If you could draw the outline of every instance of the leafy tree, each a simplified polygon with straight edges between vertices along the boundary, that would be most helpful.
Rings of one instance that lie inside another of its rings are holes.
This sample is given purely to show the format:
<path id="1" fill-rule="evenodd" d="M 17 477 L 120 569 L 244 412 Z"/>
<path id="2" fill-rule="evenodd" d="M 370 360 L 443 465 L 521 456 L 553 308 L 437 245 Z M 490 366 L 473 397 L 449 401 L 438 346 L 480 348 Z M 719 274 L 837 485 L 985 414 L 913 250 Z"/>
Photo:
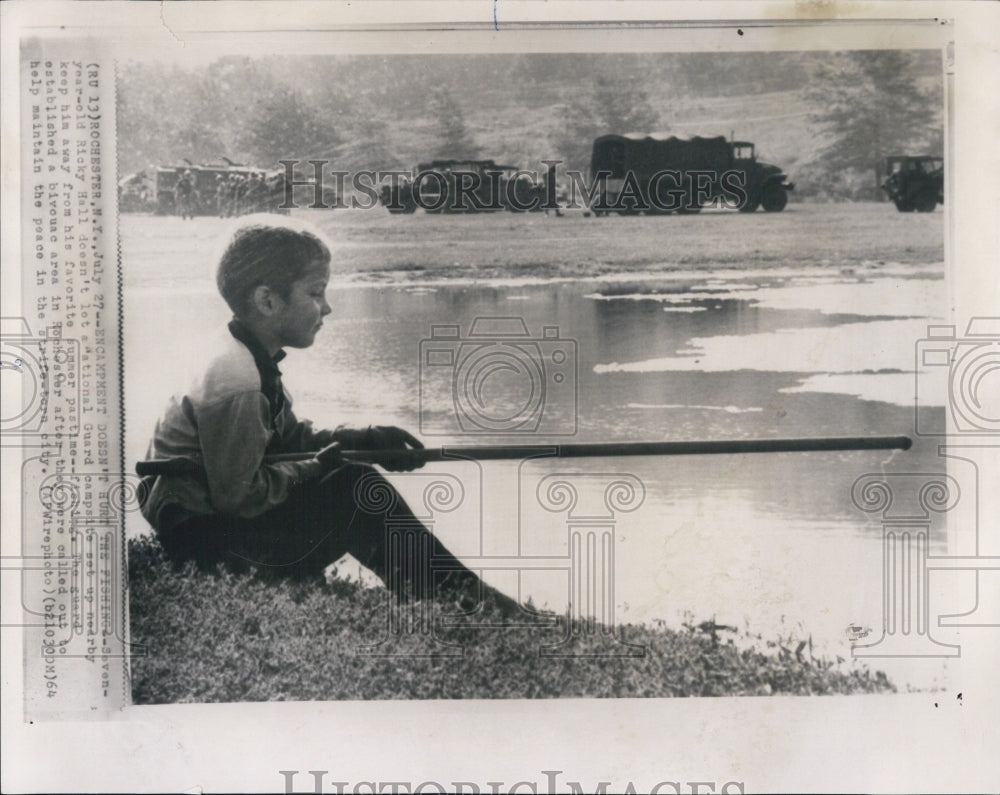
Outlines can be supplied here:
<path id="1" fill-rule="evenodd" d="M 251 161 L 266 167 L 277 167 L 277 162 L 282 159 L 299 159 L 330 158 L 340 141 L 340 137 L 310 102 L 298 92 L 286 88 L 272 92 L 259 100 L 253 107 L 253 112 L 248 115 L 241 142 L 250 155 Z"/>
<path id="2" fill-rule="evenodd" d="M 337 153 L 337 168 L 347 170 L 383 170 L 400 168 L 404 165 L 400 157 L 391 146 L 389 133 L 393 120 L 381 104 L 365 98 L 354 101 L 349 117 L 346 122 L 348 129 L 345 141 Z"/>
<path id="3" fill-rule="evenodd" d="M 594 138 L 603 134 L 655 131 L 659 122 L 659 114 L 652 105 L 645 89 L 629 75 L 620 73 L 613 75 L 604 74 L 598 76 L 590 93 L 565 105 L 563 131 L 556 142 L 568 168 L 584 169 L 589 162 L 591 146 Z"/>
<path id="4" fill-rule="evenodd" d="M 892 51 L 859 51 L 836 54 L 817 64 L 806 97 L 816 108 L 812 118 L 819 125 L 826 142 L 817 155 L 824 169 L 832 177 L 851 182 L 851 172 L 863 178 L 856 197 L 875 198 L 880 195 L 881 163 L 890 154 L 940 153 L 942 139 L 941 116 L 942 97 L 940 81 L 921 80 L 921 74 L 927 72 L 922 61 L 929 54 Z"/>
<path id="5" fill-rule="evenodd" d="M 221 151 L 225 151 L 224 128 L 215 123 L 211 113 L 216 101 L 215 96 L 208 96 L 200 83 L 203 79 L 191 72 L 177 67 L 167 67 L 131 62 L 119 70 L 118 87 L 119 162 L 123 174 L 163 163 L 179 163 L 186 159 L 197 162 L 216 159 Z"/>
<path id="6" fill-rule="evenodd" d="M 441 158 L 478 158 L 480 147 L 475 143 L 467 126 L 462 108 L 455 100 L 450 91 L 444 88 L 436 88 L 430 98 L 430 109 L 434 119 L 434 125 L 439 142 L 434 155 Z"/>

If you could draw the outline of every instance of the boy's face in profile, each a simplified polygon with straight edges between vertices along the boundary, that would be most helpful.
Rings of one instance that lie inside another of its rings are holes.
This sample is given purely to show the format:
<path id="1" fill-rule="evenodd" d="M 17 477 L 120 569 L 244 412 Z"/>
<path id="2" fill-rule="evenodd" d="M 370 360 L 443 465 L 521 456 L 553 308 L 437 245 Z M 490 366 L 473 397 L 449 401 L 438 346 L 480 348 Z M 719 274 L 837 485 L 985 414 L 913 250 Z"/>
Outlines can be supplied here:
<path id="1" fill-rule="evenodd" d="M 300 278 L 293 282 L 288 298 L 274 318 L 279 344 L 283 347 L 305 348 L 312 345 L 316 334 L 322 325 L 322 319 L 333 311 L 326 300 L 326 290 L 330 275 L 328 263 L 316 262 Z"/>

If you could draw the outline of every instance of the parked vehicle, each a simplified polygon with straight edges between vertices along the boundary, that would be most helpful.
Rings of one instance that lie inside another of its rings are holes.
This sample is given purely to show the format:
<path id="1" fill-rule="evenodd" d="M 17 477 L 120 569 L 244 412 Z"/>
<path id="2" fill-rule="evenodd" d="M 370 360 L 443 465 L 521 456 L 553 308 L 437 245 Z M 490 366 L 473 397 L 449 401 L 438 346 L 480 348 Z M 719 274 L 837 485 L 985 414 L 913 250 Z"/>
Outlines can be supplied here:
<path id="1" fill-rule="evenodd" d="M 380 202 L 392 213 L 413 213 L 418 206 L 431 213 L 472 213 L 506 211 L 515 212 L 536 211 L 544 208 L 545 186 L 514 166 L 497 164 L 493 159 L 477 160 L 443 159 L 419 164 L 413 174 L 413 178 L 383 185 L 380 192 Z"/>
<path id="2" fill-rule="evenodd" d="M 118 204 L 120 212 L 148 212 L 153 211 L 155 204 L 155 181 L 147 175 L 145 170 L 123 176 L 118 183 Z"/>
<path id="3" fill-rule="evenodd" d="M 944 169 L 943 158 L 932 156 L 913 156 L 898 155 L 887 157 L 885 163 L 886 178 L 881 186 L 900 212 L 933 212 L 938 203 L 944 204 Z"/>
<path id="4" fill-rule="evenodd" d="M 598 183 L 590 209 L 597 215 L 646 213 L 653 214 L 697 212 L 705 205 L 719 202 L 747 213 L 761 207 L 770 212 L 782 211 L 787 203 L 787 193 L 794 188 L 780 168 L 757 160 L 753 143 L 742 141 L 728 141 L 723 137 L 681 139 L 641 134 L 619 135 L 603 135 L 594 140 L 590 168 L 591 184 Z"/>
<path id="5" fill-rule="evenodd" d="M 285 198 L 285 175 L 283 170 L 271 171 L 230 162 L 223 164 L 203 164 L 167 165 L 156 167 L 153 171 L 152 211 L 162 215 L 205 215 L 236 216 L 254 212 L 288 212 L 279 209 Z"/>

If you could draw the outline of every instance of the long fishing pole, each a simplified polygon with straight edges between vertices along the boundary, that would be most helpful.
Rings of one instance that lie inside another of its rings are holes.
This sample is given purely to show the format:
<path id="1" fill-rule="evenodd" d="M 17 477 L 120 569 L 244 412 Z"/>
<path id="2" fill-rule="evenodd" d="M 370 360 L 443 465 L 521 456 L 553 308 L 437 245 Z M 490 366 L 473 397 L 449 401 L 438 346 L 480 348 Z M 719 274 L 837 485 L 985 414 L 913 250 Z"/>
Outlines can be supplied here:
<path id="1" fill-rule="evenodd" d="M 868 437 L 834 437 L 701 441 L 583 443 L 547 445 L 445 446 L 438 448 L 384 450 L 343 450 L 340 455 L 347 461 L 375 464 L 404 456 L 414 463 L 457 461 L 522 460 L 532 458 L 571 458 L 727 454 L 909 449 L 913 441 L 907 436 L 872 436 Z M 180 457 L 168 459 L 156 459 L 137 462 L 136 471 L 141 477 L 150 476 L 189 474 L 203 471 L 203 465 L 195 458 Z M 264 456 L 263 463 L 310 460 L 316 453 L 306 452 Z"/>

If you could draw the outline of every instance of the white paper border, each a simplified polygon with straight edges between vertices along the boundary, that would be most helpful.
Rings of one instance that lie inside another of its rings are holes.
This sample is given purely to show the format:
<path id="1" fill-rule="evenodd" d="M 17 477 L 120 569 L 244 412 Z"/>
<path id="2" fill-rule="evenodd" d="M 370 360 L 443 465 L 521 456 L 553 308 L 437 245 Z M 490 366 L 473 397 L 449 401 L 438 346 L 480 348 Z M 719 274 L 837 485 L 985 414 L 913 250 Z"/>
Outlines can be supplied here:
<path id="1" fill-rule="evenodd" d="M 954 673 L 964 699 L 934 707 L 934 694 L 885 697 L 675 700 L 338 703 L 133 707 L 110 723 L 22 724 L 19 633 L 3 631 L 3 790 L 8 791 L 180 791 L 197 786 L 206 791 L 275 791 L 283 784 L 278 769 L 324 769 L 341 781 L 465 781 L 545 782 L 540 770 L 564 770 L 560 780 L 579 780 L 585 788 L 600 780 L 646 788 L 659 781 L 745 781 L 747 791 L 968 791 L 995 788 L 1000 774 L 996 742 L 998 630 L 963 634 L 963 658 Z M 947 246 L 960 278 L 952 279 L 954 318 L 995 315 L 1000 304 L 998 160 L 998 7 L 987 3 L 712 3 L 503 3 L 496 4 L 500 26 L 517 21 L 724 19 L 769 23 L 837 17 L 851 24 L 874 20 L 953 18 L 956 68 L 953 185 Z M 139 3 L 10 3 L 0 6 L 3 17 L 3 228 L 18 230 L 17 117 L 18 37 L 38 26 L 65 25 L 67 35 L 88 31 L 138 47 L 173 44 L 196 51 L 212 31 L 241 31 L 244 36 L 277 25 L 293 47 L 296 27 L 359 29 L 392 17 L 395 25 L 485 26 L 471 37 L 490 38 L 494 3 Z M 19 236 L 8 233 L 2 237 L 3 315 L 16 314 L 7 304 L 18 295 Z M 4 488 L 2 526 L 19 528 L 17 508 Z M 10 484 L 10 461 L 3 461 L 4 484 Z M 884 23 L 885 36 L 893 37 L 893 25 Z"/>

